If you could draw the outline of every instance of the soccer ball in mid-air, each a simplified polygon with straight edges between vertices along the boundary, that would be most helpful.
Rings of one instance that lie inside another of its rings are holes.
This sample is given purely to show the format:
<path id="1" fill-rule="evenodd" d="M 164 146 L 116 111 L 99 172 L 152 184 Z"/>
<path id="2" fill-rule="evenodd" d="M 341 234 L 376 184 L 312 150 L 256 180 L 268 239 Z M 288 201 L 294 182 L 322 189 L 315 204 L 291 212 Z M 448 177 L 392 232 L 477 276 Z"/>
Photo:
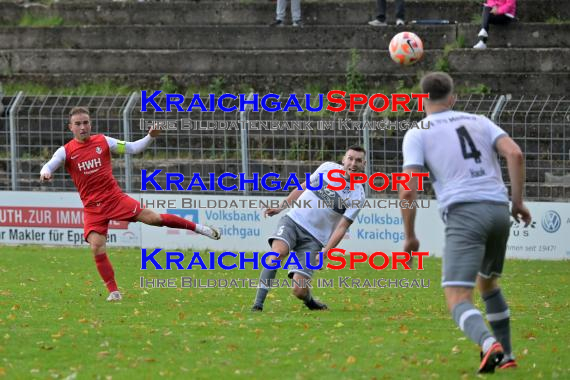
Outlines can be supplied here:
<path id="1" fill-rule="evenodd" d="M 389 45 L 389 50 L 391 58 L 397 63 L 403 65 L 410 65 L 415 63 L 421 59 L 423 55 L 423 42 L 416 34 L 409 32 L 401 32 L 393 37 Z"/>

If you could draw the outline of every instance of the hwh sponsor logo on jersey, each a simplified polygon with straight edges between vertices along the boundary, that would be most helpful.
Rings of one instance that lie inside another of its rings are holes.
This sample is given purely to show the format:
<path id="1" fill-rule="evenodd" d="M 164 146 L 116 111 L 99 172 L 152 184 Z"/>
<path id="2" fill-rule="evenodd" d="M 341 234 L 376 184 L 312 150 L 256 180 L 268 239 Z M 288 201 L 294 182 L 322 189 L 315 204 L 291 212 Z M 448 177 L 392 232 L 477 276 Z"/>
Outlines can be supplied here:
<path id="1" fill-rule="evenodd" d="M 77 164 L 79 170 L 83 172 L 89 170 L 103 166 L 102 165 L 102 163 L 101 158 L 95 158 L 97 159 L 92 159 L 88 161 L 84 161 Z"/>

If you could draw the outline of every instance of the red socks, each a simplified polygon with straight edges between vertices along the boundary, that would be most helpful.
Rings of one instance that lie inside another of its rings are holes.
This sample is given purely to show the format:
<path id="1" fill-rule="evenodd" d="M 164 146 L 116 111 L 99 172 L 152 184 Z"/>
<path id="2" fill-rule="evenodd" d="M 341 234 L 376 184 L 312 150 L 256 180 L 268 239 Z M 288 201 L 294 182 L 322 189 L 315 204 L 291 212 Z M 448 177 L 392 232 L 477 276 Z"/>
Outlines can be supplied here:
<path id="1" fill-rule="evenodd" d="M 108 258 L 106 253 L 102 253 L 94 257 L 95 261 L 98 271 L 106 286 L 109 292 L 118 291 L 118 288 L 114 276 L 114 271 L 111 263 Z"/>
<path id="2" fill-rule="evenodd" d="M 162 221 L 162 226 L 171 227 L 169 228 L 185 229 L 195 231 L 196 225 L 194 222 L 187 220 L 175 215 L 169 214 L 160 214 Z"/>

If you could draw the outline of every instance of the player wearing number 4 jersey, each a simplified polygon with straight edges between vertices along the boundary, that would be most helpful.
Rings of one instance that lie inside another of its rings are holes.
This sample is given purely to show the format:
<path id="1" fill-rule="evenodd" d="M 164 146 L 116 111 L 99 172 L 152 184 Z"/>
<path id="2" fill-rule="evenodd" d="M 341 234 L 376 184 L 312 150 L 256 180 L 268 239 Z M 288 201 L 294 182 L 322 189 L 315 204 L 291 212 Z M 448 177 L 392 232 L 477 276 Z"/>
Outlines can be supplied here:
<path id="1" fill-rule="evenodd" d="M 106 254 L 106 243 L 109 221 L 114 220 L 135 222 L 137 221 L 150 225 L 192 230 L 216 240 L 220 239 L 220 234 L 215 228 L 198 224 L 170 214 L 160 214 L 148 209 L 141 209 L 139 202 L 123 193 L 112 174 L 111 153 L 136 154 L 145 150 L 159 134 L 159 130 L 150 130 L 147 136 L 135 142 L 126 142 L 102 135 L 91 135 L 91 125 L 88 109 L 81 107 L 76 107 L 71 110 L 69 117 L 69 128 L 75 138 L 57 150 L 50 161 L 43 166 L 40 173 L 41 182 L 51 180 L 53 172 L 63 164 L 70 175 L 78 191 L 84 207 L 84 236 L 90 245 L 98 271 L 109 292 L 108 301 L 119 301 L 122 297 L 115 280 L 113 268 Z"/>
<path id="2" fill-rule="evenodd" d="M 445 225 L 445 245 L 443 257 L 443 286 L 449 310 L 460 329 L 472 340 L 481 346 L 481 361 L 478 373 L 494 372 L 495 367 L 504 368 L 517 366 L 511 350 L 509 309 L 497 281 L 502 272 L 510 226 L 507 191 L 503 181 L 497 153 L 506 159 L 510 178 L 512 203 L 511 214 L 517 221 L 521 218 L 528 226 L 531 216 L 522 199 L 524 180 L 524 159 L 520 148 L 505 132 L 486 117 L 451 110 L 455 100 L 452 77 L 444 73 L 431 73 L 422 78 L 421 87 L 422 93 L 429 93 L 430 97 L 425 107 L 427 117 L 422 121 L 431 127 L 427 130 L 411 130 L 406 133 L 403 144 L 404 170 L 408 174 L 428 168 Z M 415 209 L 402 210 L 406 238 L 403 250 L 416 251 L 420 248 L 414 231 Z M 486 305 L 487 319 L 491 326 L 493 334 L 487 327 L 479 310 L 473 305 L 472 294 L 476 284 Z M 416 184 L 411 184 L 409 192 L 400 188 L 400 198 L 411 201 L 416 199 Z"/>

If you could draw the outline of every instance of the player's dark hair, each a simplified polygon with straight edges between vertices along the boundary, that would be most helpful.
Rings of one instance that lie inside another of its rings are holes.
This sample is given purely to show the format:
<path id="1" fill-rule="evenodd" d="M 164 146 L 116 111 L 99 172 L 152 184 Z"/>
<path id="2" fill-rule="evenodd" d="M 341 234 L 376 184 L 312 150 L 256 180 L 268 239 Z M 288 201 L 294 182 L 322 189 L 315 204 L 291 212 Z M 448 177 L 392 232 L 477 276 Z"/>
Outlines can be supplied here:
<path id="1" fill-rule="evenodd" d="M 422 93 L 429 93 L 429 101 L 439 101 L 444 100 L 450 95 L 451 95 L 454 89 L 453 79 L 447 73 L 441 72 L 433 72 L 424 76 L 421 80 L 420 85 Z"/>
<path id="2" fill-rule="evenodd" d="M 364 153 L 365 154 L 366 152 L 364 148 L 358 145 L 351 145 L 353 146 L 349 146 L 346 150 L 347 151 L 351 150 Z"/>
<path id="3" fill-rule="evenodd" d="M 72 116 L 79 114 L 85 114 L 89 116 L 89 112 L 88 108 L 84 107 L 74 107 L 70 110 L 69 115 L 69 120 L 71 121 Z"/>

